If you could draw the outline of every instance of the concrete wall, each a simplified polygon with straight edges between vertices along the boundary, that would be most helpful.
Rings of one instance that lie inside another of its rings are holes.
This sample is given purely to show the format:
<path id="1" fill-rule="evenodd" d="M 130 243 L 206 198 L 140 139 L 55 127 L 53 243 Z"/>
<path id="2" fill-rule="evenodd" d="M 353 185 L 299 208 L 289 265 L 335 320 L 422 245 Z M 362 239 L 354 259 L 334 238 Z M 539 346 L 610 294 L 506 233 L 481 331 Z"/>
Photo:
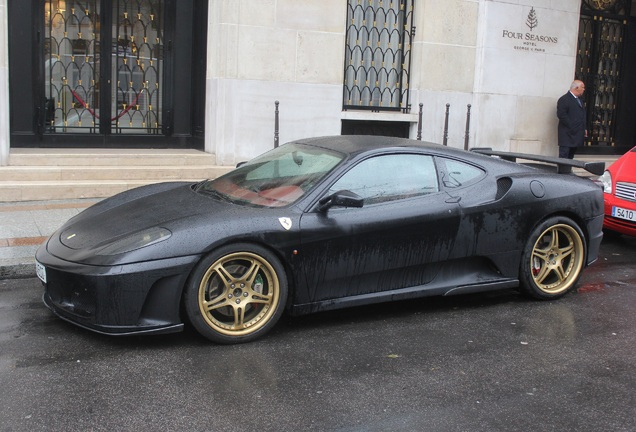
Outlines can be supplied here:
<path id="1" fill-rule="evenodd" d="M 339 134 L 342 119 L 411 121 L 411 137 L 416 137 L 418 104 L 423 103 L 423 140 L 442 142 L 445 106 L 450 103 L 449 146 L 463 147 L 467 105 L 471 104 L 470 146 L 489 146 L 499 149 L 556 155 L 556 99 L 566 91 L 574 75 L 580 0 L 416 0 L 414 22 L 417 29 L 412 48 L 410 90 L 411 114 L 373 113 L 366 111 L 342 111 L 342 91 L 347 0 L 210 0 L 207 64 L 206 123 L 206 151 L 216 154 L 218 162 L 230 165 L 272 148 L 274 139 L 274 101 L 280 101 L 280 143 L 307 136 Z M 0 166 L 8 163 L 9 140 L 7 0 L 0 0 L 0 99 L 5 101 L 0 107 Z M 541 36 L 542 40 L 526 40 L 527 33 L 533 38 Z"/>
<path id="2" fill-rule="evenodd" d="M 463 147 L 467 105 L 472 104 L 470 145 L 544 154 L 556 154 L 556 99 L 567 90 L 574 74 L 580 0 L 416 0 L 414 22 L 417 29 L 412 48 L 410 89 L 412 114 L 373 113 L 366 111 L 342 111 L 342 91 L 347 0 L 209 0 L 209 14 L 206 123 L 206 151 L 216 153 L 219 163 L 231 164 L 250 158 L 272 147 L 274 136 L 274 101 L 280 101 L 280 143 L 307 136 L 339 134 L 342 119 L 411 121 L 411 137 L 416 137 L 418 104 L 423 103 L 423 139 L 442 143 L 445 106 L 450 103 L 449 146 Z"/>
<path id="3" fill-rule="evenodd" d="M 206 105 L 206 151 L 216 153 L 219 163 L 232 164 L 252 157 L 273 147 L 274 137 L 274 101 L 280 101 L 280 142 L 316 135 L 339 134 L 342 97 L 344 46 L 344 23 L 346 15 L 346 1 L 335 0 L 211 0 L 208 42 L 207 98 Z"/>
<path id="4" fill-rule="evenodd" d="M 450 104 L 448 146 L 463 147 L 465 135 L 467 104 L 474 105 L 473 92 L 475 83 L 479 6 L 481 2 L 473 0 L 448 0 L 442 1 L 426 0 L 415 4 L 415 25 L 417 29 L 413 51 L 411 90 L 414 110 L 419 103 L 423 103 L 423 125 L 422 140 L 443 143 L 444 123 L 446 104 Z M 473 143 L 475 125 L 472 121 L 470 143 Z M 475 113 L 471 106 L 471 117 Z"/>
<path id="5" fill-rule="evenodd" d="M 557 155 L 556 132 L 556 99 L 567 91 L 574 76 L 580 5 L 580 0 L 521 0 L 517 1 L 480 1 L 479 25 L 480 29 L 477 58 L 477 70 L 474 94 L 477 127 L 475 141 L 481 146 L 491 146 L 506 150 L 553 155 Z M 530 28 L 532 16 L 536 27 Z"/>

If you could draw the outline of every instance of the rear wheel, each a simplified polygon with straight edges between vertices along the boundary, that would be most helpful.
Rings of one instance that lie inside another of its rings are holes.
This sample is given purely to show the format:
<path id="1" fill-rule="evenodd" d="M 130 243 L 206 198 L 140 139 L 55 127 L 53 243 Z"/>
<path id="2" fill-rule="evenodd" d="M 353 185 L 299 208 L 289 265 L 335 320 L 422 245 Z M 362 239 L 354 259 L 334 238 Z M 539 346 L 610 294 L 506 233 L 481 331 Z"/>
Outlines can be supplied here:
<path id="1" fill-rule="evenodd" d="M 275 324 L 281 316 L 287 297 L 287 281 L 283 267 L 275 256 L 262 247 L 246 244 L 238 244 L 221 248 L 204 258 L 196 267 L 190 277 L 185 293 L 185 306 L 189 319 L 198 332 L 210 340 L 218 343 L 231 344 L 251 341 L 267 333 Z"/>
<path id="2" fill-rule="evenodd" d="M 564 295 L 574 287 L 580 277 L 585 261 L 585 239 L 578 225 L 570 219 L 565 217 L 552 217 L 543 222 L 533 231 L 523 252 L 520 271 L 520 281 L 523 292 L 535 298 L 542 299 L 553 299 Z"/>

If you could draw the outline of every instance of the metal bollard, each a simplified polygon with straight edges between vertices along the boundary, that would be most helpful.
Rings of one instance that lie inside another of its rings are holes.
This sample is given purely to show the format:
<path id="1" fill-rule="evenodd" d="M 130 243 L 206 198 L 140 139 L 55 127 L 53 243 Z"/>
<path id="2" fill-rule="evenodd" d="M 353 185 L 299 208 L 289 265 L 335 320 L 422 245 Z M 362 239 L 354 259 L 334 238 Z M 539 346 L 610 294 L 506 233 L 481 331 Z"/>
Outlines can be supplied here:
<path id="1" fill-rule="evenodd" d="M 423 107 L 423 103 L 420 103 L 419 106 L 419 114 L 418 125 L 417 136 L 417 140 L 421 140 L 422 136 L 422 125 Z"/>
<path id="2" fill-rule="evenodd" d="M 443 145 L 447 147 L 448 137 L 448 132 L 449 112 L 450 104 L 448 103 L 446 104 L 445 121 L 444 126 Z"/>
<path id="3" fill-rule="evenodd" d="M 277 148 L 279 145 L 279 101 L 275 101 L 275 117 L 274 138 L 274 148 Z"/>
<path id="4" fill-rule="evenodd" d="M 470 127 L 470 118 L 471 104 L 468 104 L 467 107 L 466 125 L 465 134 L 464 146 L 464 150 L 468 150 L 469 141 Z"/>

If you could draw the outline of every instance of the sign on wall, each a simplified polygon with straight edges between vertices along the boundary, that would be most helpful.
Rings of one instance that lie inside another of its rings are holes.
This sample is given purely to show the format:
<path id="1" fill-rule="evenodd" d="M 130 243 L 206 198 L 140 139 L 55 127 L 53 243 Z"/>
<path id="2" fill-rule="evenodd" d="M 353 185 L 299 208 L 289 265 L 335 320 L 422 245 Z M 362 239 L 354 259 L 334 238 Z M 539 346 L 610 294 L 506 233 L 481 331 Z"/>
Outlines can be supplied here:
<path id="1" fill-rule="evenodd" d="M 553 45 L 558 44 L 559 40 L 558 36 L 544 33 L 541 32 L 540 21 L 536 10 L 532 7 L 525 20 L 525 28 L 522 32 L 522 27 L 517 25 L 513 28 L 503 28 L 501 36 L 504 40 L 509 40 L 515 50 L 519 50 L 531 52 L 539 52 L 544 53 Z"/>
<path id="2" fill-rule="evenodd" d="M 576 24 L 566 12 L 525 6 L 497 3 L 492 3 L 489 12 L 489 26 L 487 46 L 500 49 L 508 49 L 520 52 L 550 54 L 570 54 L 574 48 L 568 41 L 577 39 L 572 34 L 576 35 L 577 31 L 576 27 L 569 28 L 568 23 L 572 22 Z"/>

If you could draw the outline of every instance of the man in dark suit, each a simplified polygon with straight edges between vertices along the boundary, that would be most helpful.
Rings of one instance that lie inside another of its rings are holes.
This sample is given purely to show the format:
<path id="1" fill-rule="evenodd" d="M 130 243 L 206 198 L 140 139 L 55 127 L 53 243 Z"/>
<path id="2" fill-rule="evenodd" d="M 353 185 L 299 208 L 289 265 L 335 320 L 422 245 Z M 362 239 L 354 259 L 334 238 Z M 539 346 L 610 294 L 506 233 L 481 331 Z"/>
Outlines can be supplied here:
<path id="1" fill-rule="evenodd" d="M 579 80 L 574 80 L 571 85 L 569 92 L 559 98 L 557 103 L 558 133 L 559 157 L 573 159 L 576 149 L 584 144 L 584 139 L 587 135 L 586 126 L 586 112 L 581 97 L 585 90 L 585 86 L 583 82 Z"/>

